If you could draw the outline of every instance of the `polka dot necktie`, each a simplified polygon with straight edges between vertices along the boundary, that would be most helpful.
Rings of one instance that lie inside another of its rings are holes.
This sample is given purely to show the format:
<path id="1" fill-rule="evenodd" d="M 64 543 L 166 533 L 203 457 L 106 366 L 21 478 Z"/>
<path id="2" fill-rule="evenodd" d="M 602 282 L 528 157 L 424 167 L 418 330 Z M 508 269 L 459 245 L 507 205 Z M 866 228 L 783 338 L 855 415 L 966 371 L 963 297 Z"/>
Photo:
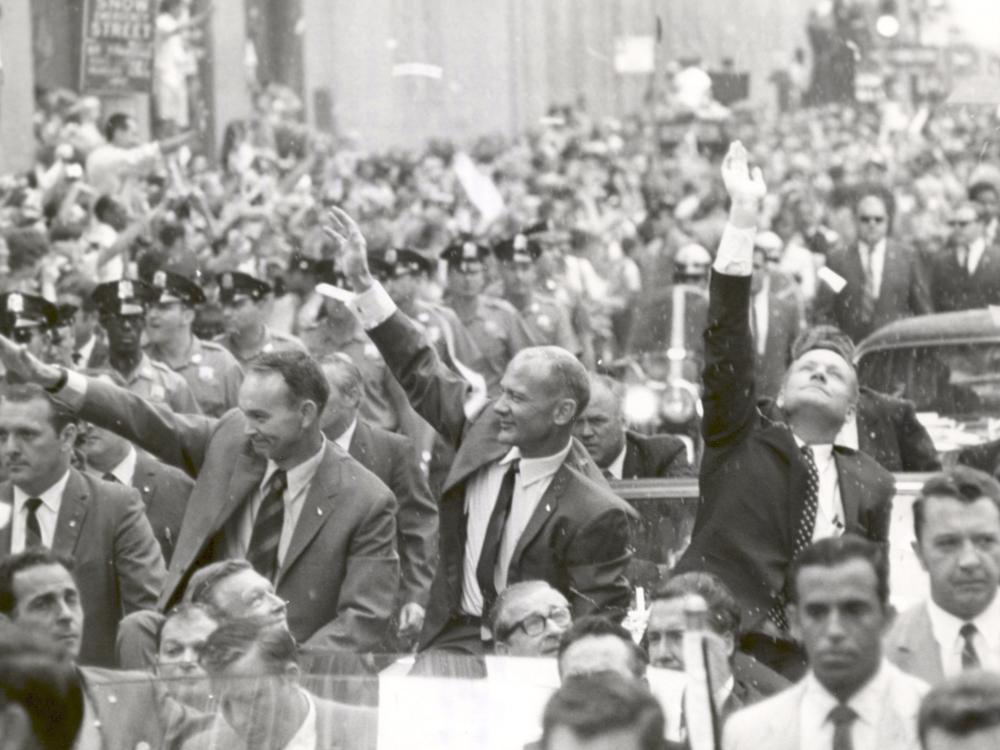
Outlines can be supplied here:
<path id="1" fill-rule="evenodd" d="M 812 450 L 808 445 L 803 445 L 801 451 L 807 471 L 807 481 L 805 497 L 803 499 L 802 510 L 796 530 L 794 540 L 794 556 L 798 554 L 811 544 L 818 507 L 819 489 L 819 473 Z"/>

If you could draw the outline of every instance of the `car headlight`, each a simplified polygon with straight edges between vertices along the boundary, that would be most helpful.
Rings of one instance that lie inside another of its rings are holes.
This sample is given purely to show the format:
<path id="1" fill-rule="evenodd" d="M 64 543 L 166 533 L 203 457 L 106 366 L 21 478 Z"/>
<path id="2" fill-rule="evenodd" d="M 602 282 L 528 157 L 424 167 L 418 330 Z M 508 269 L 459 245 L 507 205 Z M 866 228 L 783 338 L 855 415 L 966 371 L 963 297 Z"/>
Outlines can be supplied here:
<path id="1" fill-rule="evenodd" d="M 622 404 L 623 413 L 628 423 L 639 426 L 652 424 L 656 421 L 660 405 L 660 398 L 658 393 L 650 387 L 640 384 L 635 384 L 627 387 Z"/>
<path id="2" fill-rule="evenodd" d="M 664 419 L 677 424 L 688 422 L 696 415 L 700 415 L 700 404 L 697 390 L 689 383 L 676 381 L 669 384 L 661 394 L 660 411 Z"/>

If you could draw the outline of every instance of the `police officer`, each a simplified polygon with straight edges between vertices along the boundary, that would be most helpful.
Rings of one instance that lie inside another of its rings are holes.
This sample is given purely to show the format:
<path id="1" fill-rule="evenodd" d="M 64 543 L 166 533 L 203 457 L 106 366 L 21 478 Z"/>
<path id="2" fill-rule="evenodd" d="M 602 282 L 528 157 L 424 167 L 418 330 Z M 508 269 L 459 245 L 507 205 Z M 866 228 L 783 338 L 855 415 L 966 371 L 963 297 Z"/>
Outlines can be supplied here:
<path id="1" fill-rule="evenodd" d="M 489 256 L 489 249 L 469 239 L 462 239 L 445 248 L 440 257 L 448 264 L 446 300 L 479 347 L 483 355 L 484 375 L 490 396 L 498 394 L 500 380 L 509 362 L 518 351 L 531 345 L 531 334 L 517 310 L 507 301 L 484 293 L 486 286 L 485 262 Z"/>
<path id="2" fill-rule="evenodd" d="M 323 297 L 315 291 L 317 280 L 317 266 L 319 260 L 297 252 L 292 254 L 285 279 L 288 292 L 299 301 L 294 315 L 293 332 L 299 336 L 317 325 L 323 305 Z"/>
<path id="3" fill-rule="evenodd" d="M 185 379 L 161 362 L 152 360 L 142 349 L 142 339 L 147 308 L 157 296 L 150 286 L 139 280 L 119 280 L 98 285 L 91 296 L 99 312 L 99 321 L 106 334 L 108 345 L 108 365 L 123 376 L 128 390 L 146 399 L 167 405 L 176 413 L 201 413 L 192 390 Z"/>
<path id="4" fill-rule="evenodd" d="M 25 346 L 31 354 L 47 362 L 52 361 L 52 332 L 58 325 L 59 316 L 57 307 L 43 297 L 16 292 L 0 295 L 0 333 Z"/>
<path id="5" fill-rule="evenodd" d="M 499 242 L 492 248 L 499 268 L 504 298 L 519 311 L 531 334 L 531 345 L 557 345 L 579 355 L 580 346 L 571 324 L 568 311 L 553 298 L 537 290 L 537 274 L 535 264 L 541 254 L 541 247 L 536 240 L 523 233 L 519 233 L 513 237 Z"/>
<path id="6" fill-rule="evenodd" d="M 147 311 L 147 340 L 146 353 L 155 360 L 159 360 L 184 377 L 190 387 L 201 410 L 207 415 L 218 416 L 238 405 L 238 392 L 243 379 L 243 371 L 231 353 L 218 343 L 198 339 L 192 332 L 196 306 L 205 302 L 205 294 L 198 284 L 184 276 L 167 270 L 157 270 L 147 279 L 154 291 L 154 299 Z"/>
<path id="7" fill-rule="evenodd" d="M 305 346 L 297 337 L 273 330 L 265 324 L 272 295 L 272 285 L 248 274 L 237 271 L 226 271 L 216 275 L 226 332 L 215 340 L 231 352 L 240 364 L 244 365 L 259 354 L 287 350 L 306 351 Z"/>

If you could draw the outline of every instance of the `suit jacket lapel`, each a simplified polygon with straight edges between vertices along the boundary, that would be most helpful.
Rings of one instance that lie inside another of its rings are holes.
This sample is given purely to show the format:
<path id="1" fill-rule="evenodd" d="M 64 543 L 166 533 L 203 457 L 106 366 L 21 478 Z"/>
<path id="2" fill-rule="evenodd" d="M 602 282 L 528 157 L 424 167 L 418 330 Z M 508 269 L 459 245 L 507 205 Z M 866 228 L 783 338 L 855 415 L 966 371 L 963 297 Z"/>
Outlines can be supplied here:
<path id="1" fill-rule="evenodd" d="M 893 291 L 897 283 L 901 281 L 904 276 L 901 272 L 902 262 L 898 249 L 894 243 L 887 239 L 885 249 L 880 288 L 875 303 L 876 313 L 891 312 L 895 303 Z"/>
<path id="2" fill-rule="evenodd" d="M 64 489 L 52 545 L 53 550 L 70 554 L 74 552 L 87 510 L 90 497 L 86 484 L 81 475 L 75 469 L 70 468 L 67 483 Z"/>
<path id="3" fill-rule="evenodd" d="M 256 455 L 248 443 L 238 457 L 232 473 L 226 495 L 208 530 L 208 535 L 215 533 L 228 519 L 244 500 L 249 497 L 259 486 L 264 477 L 264 473 L 266 469 L 266 460 Z"/>
<path id="4" fill-rule="evenodd" d="M 905 671 L 934 684 L 944 679 L 944 672 L 938 644 L 934 637 L 926 605 L 922 605 L 909 624 L 904 635 L 899 639 L 898 650 L 905 664 Z"/>
<path id="5" fill-rule="evenodd" d="M 510 450 L 510 446 L 498 442 L 494 436 L 497 430 L 491 430 L 488 435 L 479 436 L 477 430 L 466 437 L 460 447 L 442 488 L 442 496 L 446 495 L 449 491 L 465 480 L 480 468 L 503 457 Z"/>
<path id="6" fill-rule="evenodd" d="M 12 535 L 12 530 L 14 519 L 13 486 L 7 481 L 4 486 L 0 502 L 9 508 L 9 512 L 6 514 L 8 518 L 6 524 L 0 528 L 0 557 L 11 553 Z"/>
<path id="7" fill-rule="evenodd" d="M 282 564 L 275 581 L 275 586 L 279 585 L 286 572 L 302 553 L 335 509 L 336 491 L 341 485 L 342 461 L 335 446 L 331 443 L 327 443 L 324 456 L 311 482 Z"/>
<path id="8" fill-rule="evenodd" d="M 858 463 L 854 454 L 846 449 L 835 447 L 834 453 L 838 474 L 838 482 L 845 518 L 845 527 L 848 532 L 859 532 L 861 499 L 864 491 L 864 481 L 860 474 Z"/>
<path id="9" fill-rule="evenodd" d="M 370 455 L 372 451 L 371 438 L 371 434 L 368 426 L 359 420 L 349 445 L 349 454 L 357 459 Z"/>

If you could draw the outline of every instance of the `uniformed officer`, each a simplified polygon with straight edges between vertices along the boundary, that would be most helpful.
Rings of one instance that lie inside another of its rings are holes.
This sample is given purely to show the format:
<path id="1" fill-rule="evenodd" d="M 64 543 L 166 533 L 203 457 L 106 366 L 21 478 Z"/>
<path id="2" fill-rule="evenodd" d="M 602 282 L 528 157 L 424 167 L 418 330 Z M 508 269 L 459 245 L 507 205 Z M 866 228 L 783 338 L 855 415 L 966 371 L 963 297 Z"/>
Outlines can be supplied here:
<path id="1" fill-rule="evenodd" d="M 486 283 L 485 261 L 490 257 L 488 248 L 469 239 L 461 239 L 446 248 L 440 256 L 448 265 L 446 300 L 479 347 L 483 355 L 484 375 L 490 396 L 498 395 L 500 380 L 509 362 L 518 351 L 531 345 L 531 333 L 518 311 L 507 301 L 485 293 Z"/>
<path id="2" fill-rule="evenodd" d="M 271 284 L 240 271 L 224 271 L 216 276 L 226 332 L 215 340 L 229 350 L 243 366 L 259 354 L 286 350 L 307 351 L 304 345 L 296 336 L 275 331 L 265 324 L 270 304 L 273 298 Z"/>
<path id="3" fill-rule="evenodd" d="M 535 263 L 541 255 L 541 247 L 537 241 L 522 233 L 494 244 L 493 251 L 498 262 L 504 298 L 519 311 L 530 332 L 532 345 L 558 345 L 576 354 L 580 353 L 579 343 L 574 333 L 567 310 L 553 298 L 538 291 Z"/>
<path id="4" fill-rule="evenodd" d="M 31 354 L 49 363 L 52 359 L 52 331 L 58 326 L 58 308 L 43 297 L 24 293 L 12 292 L 0 295 L 0 333 L 25 346 Z"/>
<path id="5" fill-rule="evenodd" d="M 108 364 L 124 378 L 127 388 L 135 394 L 152 401 L 165 404 L 177 413 L 202 413 L 186 380 L 161 362 L 153 361 L 142 349 L 142 339 L 147 308 L 157 296 L 149 285 L 137 280 L 119 280 L 98 285 L 91 294 L 98 311 L 100 324 L 105 331 L 108 343 Z"/>
<path id="6" fill-rule="evenodd" d="M 360 409 L 362 418 L 389 431 L 400 431 L 400 411 L 410 408 L 404 392 L 389 371 L 376 346 L 371 342 L 354 313 L 342 302 L 323 297 L 323 306 L 316 326 L 303 333 L 302 340 L 310 354 L 319 361 L 333 352 L 342 352 L 350 356 L 362 371 L 364 383 L 364 397 Z M 321 260 L 316 263 L 315 271 L 318 280 L 349 291 L 350 285 L 335 267 L 333 260 Z"/>
<path id="7" fill-rule="evenodd" d="M 163 362 L 187 381 L 201 410 L 211 416 L 219 416 L 238 405 L 238 392 L 243 379 L 243 371 L 231 353 L 218 343 L 198 339 L 192 332 L 196 306 L 205 302 L 205 294 L 198 284 L 185 276 L 165 270 L 157 270 L 150 275 L 148 282 L 154 291 L 154 299 L 147 311 L 147 345 L 144 350 L 153 359 Z"/>

